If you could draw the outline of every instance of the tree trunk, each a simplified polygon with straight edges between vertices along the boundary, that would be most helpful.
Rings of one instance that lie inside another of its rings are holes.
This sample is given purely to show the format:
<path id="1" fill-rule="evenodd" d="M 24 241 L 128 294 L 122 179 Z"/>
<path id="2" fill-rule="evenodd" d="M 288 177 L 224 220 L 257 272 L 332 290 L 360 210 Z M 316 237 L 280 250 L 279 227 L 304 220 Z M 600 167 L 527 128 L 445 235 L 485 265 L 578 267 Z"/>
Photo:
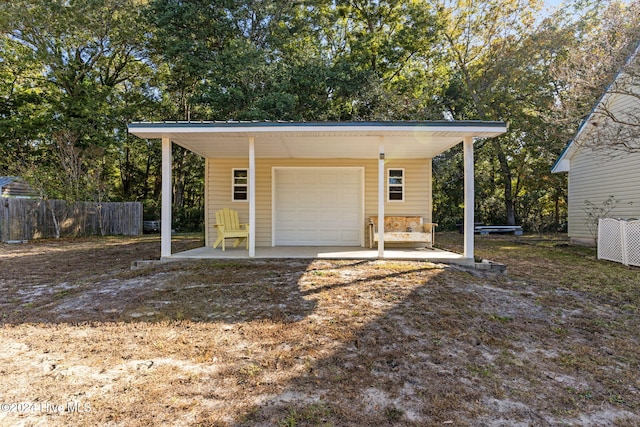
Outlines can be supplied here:
<path id="1" fill-rule="evenodd" d="M 147 155 L 145 168 L 145 172 L 143 182 L 143 194 L 142 198 L 143 200 L 147 200 L 149 196 L 149 182 L 151 167 L 151 155 L 148 151 Z"/>
<path id="2" fill-rule="evenodd" d="M 556 232 L 560 231 L 560 223 L 559 200 L 559 196 L 558 192 L 555 192 L 554 198 L 555 203 L 554 212 L 554 229 Z"/>
<path id="3" fill-rule="evenodd" d="M 131 174 L 132 167 L 130 159 L 130 148 L 126 146 L 125 150 L 125 154 L 124 165 L 121 166 L 121 170 L 120 172 L 121 176 L 122 188 L 123 196 L 125 200 L 129 200 L 131 192 L 132 182 L 132 172 Z"/>
<path id="4" fill-rule="evenodd" d="M 54 206 L 53 205 L 49 199 L 45 199 L 45 203 L 51 214 L 52 219 L 54 226 L 54 236 L 56 239 L 60 238 L 60 227 L 55 210 Z"/>
<path id="5" fill-rule="evenodd" d="M 498 158 L 499 163 L 502 176 L 505 202 L 505 209 L 507 225 L 515 225 L 516 221 L 515 214 L 515 204 L 513 199 L 512 176 L 510 168 L 506 156 L 499 143 L 496 139 L 492 139 L 492 145 Z"/>
<path id="6" fill-rule="evenodd" d="M 184 173 L 186 156 L 185 149 L 178 146 L 174 152 L 174 162 L 173 203 L 174 210 L 182 210 L 184 206 L 185 171 Z"/>
<path id="7" fill-rule="evenodd" d="M 477 112 L 479 120 L 496 120 L 496 114 L 487 111 L 481 95 L 482 95 L 474 81 L 468 67 L 469 63 L 461 51 L 456 48 L 456 42 L 450 34 L 446 34 L 447 39 L 456 57 L 458 67 L 462 74 L 467 91 L 468 90 Z M 491 143 L 498 158 L 504 191 L 504 202 L 507 225 L 515 225 L 516 220 L 511 168 L 508 160 L 497 138 L 492 138 Z"/>

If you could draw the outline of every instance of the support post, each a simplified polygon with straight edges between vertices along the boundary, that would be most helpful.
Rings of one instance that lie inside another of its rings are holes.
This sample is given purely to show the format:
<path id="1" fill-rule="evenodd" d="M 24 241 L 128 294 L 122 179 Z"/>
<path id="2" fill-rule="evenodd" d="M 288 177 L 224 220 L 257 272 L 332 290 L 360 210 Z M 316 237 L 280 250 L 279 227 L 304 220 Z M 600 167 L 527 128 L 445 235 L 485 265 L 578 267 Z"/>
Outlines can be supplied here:
<path id="1" fill-rule="evenodd" d="M 464 249 L 463 256 L 473 262 L 474 258 L 474 228 L 475 224 L 474 193 L 474 162 L 473 137 L 465 137 L 463 144 L 464 156 Z"/>
<path id="2" fill-rule="evenodd" d="M 385 172 L 384 168 L 385 164 L 384 138 L 381 135 L 379 145 L 378 179 L 378 258 L 384 258 L 384 227 L 385 193 Z"/>
<path id="3" fill-rule="evenodd" d="M 205 247 L 209 247 L 212 243 L 209 236 L 209 232 L 213 227 L 210 226 L 210 222 L 209 215 L 205 212 L 209 212 L 209 196 L 208 198 L 209 190 L 209 179 L 207 179 L 209 172 L 210 163 L 208 158 L 205 158 L 204 174 L 205 178 L 204 183 L 204 199 L 205 213 L 204 218 L 205 240 Z"/>
<path id="4" fill-rule="evenodd" d="M 164 136 L 162 139 L 162 194 L 161 217 L 161 259 L 171 255 L 171 240 L 172 210 L 172 144 L 170 138 Z"/>
<path id="5" fill-rule="evenodd" d="M 256 239 L 255 235 L 256 225 L 256 209 L 255 172 L 255 137 L 251 136 L 249 139 L 249 169 L 248 173 L 249 185 L 248 189 L 249 197 L 249 238 L 248 236 L 249 244 L 249 258 L 255 258 L 255 243 Z"/>

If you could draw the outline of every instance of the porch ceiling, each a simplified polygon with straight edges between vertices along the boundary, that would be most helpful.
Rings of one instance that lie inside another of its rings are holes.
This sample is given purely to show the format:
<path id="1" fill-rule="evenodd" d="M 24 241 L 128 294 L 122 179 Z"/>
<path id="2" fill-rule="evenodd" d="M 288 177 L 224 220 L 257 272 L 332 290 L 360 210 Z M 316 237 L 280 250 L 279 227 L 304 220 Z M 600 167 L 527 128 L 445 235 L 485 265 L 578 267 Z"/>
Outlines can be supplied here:
<path id="1" fill-rule="evenodd" d="M 386 158 L 431 158 L 458 144 L 466 137 L 494 137 L 507 131 L 505 122 L 451 121 L 423 122 L 339 122 L 305 123 L 275 122 L 138 122 L 129 125 L 129 132 L 141 138 L 152 139 L 169 138 L 174 142 L 206 158 L 240 158 L 249 156 L 249 137 L 255 138 L 255 154 L 257 158 L 353 158 L 364 159 L 378 158 L 378 145 L 383 141 Z"/>

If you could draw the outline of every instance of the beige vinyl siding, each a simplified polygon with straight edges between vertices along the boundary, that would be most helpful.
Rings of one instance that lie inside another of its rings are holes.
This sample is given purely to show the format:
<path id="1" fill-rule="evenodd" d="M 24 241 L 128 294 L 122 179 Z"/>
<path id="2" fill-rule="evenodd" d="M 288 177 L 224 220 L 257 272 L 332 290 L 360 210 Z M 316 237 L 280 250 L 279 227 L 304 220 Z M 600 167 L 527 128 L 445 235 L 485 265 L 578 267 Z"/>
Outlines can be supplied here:
<path id="1" fill-rule="evenodd" d="M 592 203 L 597 207 L 603 207 L 606 200 L 612 196 L 618 201 L 614 209 L 608 216 L 624 218 L 640 217 L 640 153 L 627 153 L 614 156 L 599 152 L 594 152 L 586 148 L 581 148 L 571 160 L 571 165 L 568 188 L 569 192 L 569 225 L 568 234 L 572 239 L 585 240 L 592 240 L 593 236 L 587 224 L 587 214 L 585 210 L 588 201 Z"/>
<path id="2" fill-rule="evenodd" d="M 616 206 L 608 215 L 609 217 L 630 218 L 640 218 L 640 153 L 628 153 L 617 151 L 593 150 L 587 147 L 580 147 L 580 141 L 589 140 L 589 132 L 593 126 L 588 121 L 585 125 L 585 131 L 575 143 L 577 148 L 570 160 L 570 168 L 568 180 L 569 203 L 568 210 L 568 235 L 575 241 L 585 243 L 594 243 L 596 228 L 588 225 L 587 202 L 591 203 L 597 208 L 603 208 L 606 201 L 611 197 L 617 200 Z M 628 113 L 635 114 L 640 107 L 638 99 L 627 95 L 614 94 L 608 96 L 603 100 L 609 110 L 615 113 L 617 117 L 622 118 Z M 592 120 L 598 119 L 597 113 Z"/>
<path id="3" fill-rule="evenodd" d="M 405 190 L 405 201 L 401 202 L 395 201 L 386 201 L 385 206 L 385 215 L 397 215 L 422 216 L 426 222 L 431 222 L 431 159 L 417 159 L 415 160 L 393 160 L 385 163 L 385 201 L 387 198 L 387 185 L 386 178 L 388 169 L 404 168 Z M 373 197 L 373 205 L 371 210 L 366 209 L 366 217 L 377 215 L 377 169 L 374 175 L 373 189 L 368 188 L 367 193 L 372 193 Z"/>
<path id="4" fill-rule="evenodd" d="M 640 101 L 637 96 L 632 96 L 625 93 L 616 93 L 614 94 L 609 94 L 603 101 L 605 108 L 614 114 L 616 118 L 622 121 L 628 121 L 632 123 L 635 123 L 637 119 L 633 116 L 638 113 L 638 108 L 640 108 Z M 640 93 L 640 87 L 634 87 L 632 92 Z"/>
<path id="5" fill-rule="evenodd" d="M 602 127 L 612 126 L 611 119 L 606 115 L 612 114 L 620 121 L 627 121 L 633 123 L 637 120 L 634 115 L 637 115 L 640 108 L 640 98 L 622 94 L 613 94 L 607 96 L 603 102 L 595 111 L 584 126 L 582 131 L 575 143 L 577 152 L 581 150 L 581 143 L 585 145 L 590 145 L 597 144 L 599 147 L 607 143 L 607 141 L 600 141 L 595 136 Z M 603 109 L 609 113 L 602 113 Z M 594 123 L 597 123 L 597 127 L 594 127 Z M 591 132 L 596 132 L 593 136 Z"/>
<path id="6" fill-rule="evenodd" d="M 626 95 L 621 95 L 619 94 L 611 98 L 609 106 L 610 111 L 614 113 L 617 117 L 623 120 L 631 119 L 630 120 L 632 123 L 634 121 L 633 117 L 630 118 L 625 116 L 632 112 L 637 114 L 637 109 L 640 107 L 638 98 Z"/>
<path id="7" fill-rule="evenodd" d="M 256 159 L 256 246 L 272 246 L 272 168 L 277 167 L 364 167 L 365 203 L 362 223 L 363 229 L 368 218 L 377 214 L 378 198 L 378 161 L 374 159 L 369 160 L 347 159 Z M 232 202 L 232 169 L 248 167 L 248 159 L 207 159 L 206 170 L 206 244 L 210 245 L 215 241 L 216 233 L 214 228 L 215 220 L 215 211 L 225 207 L 229 207 L 238 211 L 241 222 L 248 222 L 248 202 Z M 431 159 L 389 160 L 385 165 L 385 200 L 386 198 L 386 168 L 405 168 L 405 202 L 385 202 L 385 213 L 389 215 L 421 215 L 426 222 L 431 222 Z"/>

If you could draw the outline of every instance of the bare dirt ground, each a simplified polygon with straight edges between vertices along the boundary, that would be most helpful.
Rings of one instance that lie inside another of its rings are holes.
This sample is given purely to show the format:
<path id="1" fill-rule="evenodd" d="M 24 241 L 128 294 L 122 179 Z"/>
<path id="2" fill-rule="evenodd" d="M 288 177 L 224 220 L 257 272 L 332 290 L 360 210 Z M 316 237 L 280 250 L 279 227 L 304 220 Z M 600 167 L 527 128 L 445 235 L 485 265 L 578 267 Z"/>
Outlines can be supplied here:
<path id="1" fill-rule="evenodd" d="M 372 425 L 459 426 L 640 426 L 640 269 L 595 260 L 594 250 L 569 247 L 555 236 L 489 236 L 476 239 L 478 255 L 507 264 L 507 275 L 491 276 L 472 271 L 418 262 L 287 260 L 227 262 L 203 261 L 157 265 L 134 271 L 128 270 L 132 260 L 159 258 L 159 240 L 156 235 L 137 238 L 90 238 L 0 246 L 0 426 L 149 426 L 368 426 Z M 460 249 L 460 235 L 443 233 L 436 238 L 444 248 Z M 175 251 L 201 245 L 199 238 L 177 237 Z"/>

